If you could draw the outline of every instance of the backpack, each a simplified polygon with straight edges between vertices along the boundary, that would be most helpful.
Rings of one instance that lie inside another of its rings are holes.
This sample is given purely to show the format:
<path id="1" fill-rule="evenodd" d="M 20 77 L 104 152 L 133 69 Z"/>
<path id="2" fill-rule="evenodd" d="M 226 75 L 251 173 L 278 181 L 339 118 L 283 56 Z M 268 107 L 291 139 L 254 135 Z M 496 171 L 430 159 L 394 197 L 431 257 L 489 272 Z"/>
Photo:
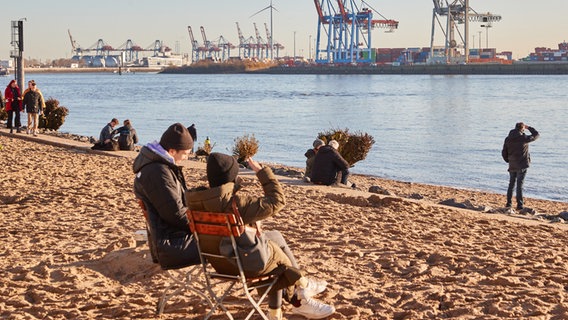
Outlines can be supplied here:
<path id="1" fill-rule="evenodd" d="M 133 140 L 130 129 L 124 128 L 120 133 L 118 140 L 120 150 L 132 150 L 133 144 Z"/>

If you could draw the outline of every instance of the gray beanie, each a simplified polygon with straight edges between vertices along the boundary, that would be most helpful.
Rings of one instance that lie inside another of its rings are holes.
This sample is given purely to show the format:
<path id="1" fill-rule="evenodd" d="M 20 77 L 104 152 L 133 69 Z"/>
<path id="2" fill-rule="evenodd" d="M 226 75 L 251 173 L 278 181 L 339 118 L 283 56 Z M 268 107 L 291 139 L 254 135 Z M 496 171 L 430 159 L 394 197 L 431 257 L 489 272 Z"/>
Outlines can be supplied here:
<path id="1" fill-rule="evenodd" d="M 187 129 L 183 125 L 179 123 L 175 123 L 166 130 L 161 137 L 160 141 L 160 145 L 166 150 L 172 149 L 179 150 L 188 150 L 192 149 L 193 145 L 193 140 L 190 135 Z"/>
<path id="2" fill-rule="evenodd" d="M 325 145 L 325 142 L 321 139 L 318 139 L 314 140 L 313 144 L 313 148 L 318 148 Z"/>

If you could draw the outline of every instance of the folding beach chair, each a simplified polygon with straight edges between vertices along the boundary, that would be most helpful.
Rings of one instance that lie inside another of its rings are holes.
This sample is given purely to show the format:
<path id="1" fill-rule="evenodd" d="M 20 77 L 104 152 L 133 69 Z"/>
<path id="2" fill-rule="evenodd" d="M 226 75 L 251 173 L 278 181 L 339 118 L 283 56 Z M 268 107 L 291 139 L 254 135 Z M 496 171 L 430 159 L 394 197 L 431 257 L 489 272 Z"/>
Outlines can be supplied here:
<path id="1" fill-rule="evenodd" d="M 153 262 L 159 264 L 168 276 L 170 280 L 158 301 L 156 312 L 157 316 L 163 313 L 166 304 L 170 298 L 177 296 L 181 293 L 186 292 L 193 293 L 197 295 L 207 302 L 210 306 L 214 306 L 212 302 L 203 292 L 206 291 L 205 286 L 200 276 L 202 269 L 200 265 L 198 264 L 176 268 L 167 267 L 160 264 L 158 258 L 157 248 L 153 241 L 152 235 L 155 229 L 151 215 L 157 213 L 149 212 L 148 208 L 152 208 L 146 205 L 143 200 L 138 199 L 139 204 L 143 211 L 145 218 L 148 244 Z"/>
<path id="2" fill-rule="evenodd" d="M 233 252 L 237 252 L 236 238 L 244 232 L 245 228 L 241 217 L 236 208 L 235 202 L 233 202 L 233 212 L 224 213 L 188 210 L 187 214 L 191 229 L 197 242 L 203 270 L 206 282 L 206 288 L 215 303 L 204 319 L 209 319 L 218 309 L 222 309 L 229 319 L 234 319 L 224 303 L 225 298 L 229 296 L 231 292 L 240 293 L 245 296 L 252 307 L 245 320 L 250 319 L 256 311 L 263 319 L 269 320 L 260 306 L 278 279 L 278 275 L 269 275 L 251 278 L 245 276 L 243 266 L 238 254 L 231 257 L 225 257 L 218 252 L 218 248 L 207 247 L 207 236 L 214 236 L 230 237 Z M 229 274 L 217 272 L 208 264 L 207 260 L 220 259 L 237 266 L 238 274 Z M 257 299 L 250 293 L 255 289 L 260 289 L 263 293 L 258 295 Z"/>

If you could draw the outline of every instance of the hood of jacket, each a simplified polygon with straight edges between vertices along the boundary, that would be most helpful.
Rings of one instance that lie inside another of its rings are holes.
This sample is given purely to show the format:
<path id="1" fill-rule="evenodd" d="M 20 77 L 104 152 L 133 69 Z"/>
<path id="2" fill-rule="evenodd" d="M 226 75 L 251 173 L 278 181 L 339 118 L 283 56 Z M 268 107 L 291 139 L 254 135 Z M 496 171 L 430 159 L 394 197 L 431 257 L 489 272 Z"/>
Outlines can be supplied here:
<path id="1" fill-rule="evenodd" d="M 168 154 L 166 150 L 156 141 L 155 141 L 142 147 L 139 154 L 135 159 L 133 165 L 133 169 L 134 173 L 138 173 L 143 167 L 151 163 L 157 162 L 161 162 L 168 165 L 173 167 L 177 167 L 174 160 L 172 156 Z"/>

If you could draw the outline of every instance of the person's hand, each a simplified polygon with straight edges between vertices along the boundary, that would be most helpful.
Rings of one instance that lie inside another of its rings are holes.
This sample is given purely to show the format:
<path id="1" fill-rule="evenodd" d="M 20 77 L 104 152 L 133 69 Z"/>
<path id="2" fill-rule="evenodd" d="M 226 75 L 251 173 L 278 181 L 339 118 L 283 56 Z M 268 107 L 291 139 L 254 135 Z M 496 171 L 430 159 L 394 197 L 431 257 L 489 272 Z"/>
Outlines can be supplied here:
<path id="1" fill-rule="evenodd" d="M 255 173 L 259 172 L 262 168 L 262 166 L 256 161 L 249 157 L 246 161 L 247 161 L 249 168 L 256 172 Z"/>

